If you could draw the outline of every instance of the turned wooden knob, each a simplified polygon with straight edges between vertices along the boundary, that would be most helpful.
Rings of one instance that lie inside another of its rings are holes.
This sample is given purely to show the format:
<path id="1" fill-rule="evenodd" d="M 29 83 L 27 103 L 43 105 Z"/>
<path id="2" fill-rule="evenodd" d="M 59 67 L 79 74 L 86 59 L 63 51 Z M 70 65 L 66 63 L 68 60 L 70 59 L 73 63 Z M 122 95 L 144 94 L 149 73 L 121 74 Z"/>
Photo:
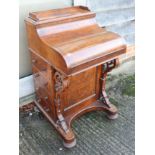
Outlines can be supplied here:
<path id="1" fill-rule="evenodd" d="M 44 99 L 47 100 L 48 98 L 48 96 L 45 96 Z"/>
<path id="2" fill-rule="evenodd" d="M 47 112 L 49 112 L 51 110 L 48 108 L 44 110 Z"/>
<path id="3" fill-rule="evenodd" d="M 37 101 L 38 103 L 41 102 L 41 99 L 38 99 Z"/>
<path id="4" fill-rule="evenodd" d="M 35 73 L 37 74 L 34 74 L 35 78 L 39 76 L 39 73 Z"/>
<path id="5" fill-rule="evenodd" d="M 36 63 L 38 61 L 34 59 L 33 58 L 32 63 Z"/>

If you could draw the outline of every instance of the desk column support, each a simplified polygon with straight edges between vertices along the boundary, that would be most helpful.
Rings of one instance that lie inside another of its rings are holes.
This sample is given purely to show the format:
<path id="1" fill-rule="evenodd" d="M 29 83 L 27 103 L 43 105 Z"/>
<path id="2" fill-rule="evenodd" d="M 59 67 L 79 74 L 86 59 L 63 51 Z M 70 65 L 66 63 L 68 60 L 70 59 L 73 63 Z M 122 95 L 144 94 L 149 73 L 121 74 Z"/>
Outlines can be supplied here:
<path id="1" fill-rule="evenodd" d="M 55 101 L 54 99 L 55 105 L 57 121 L 56 123 L 63 131 L 62 136 L 64 141 L 63 142 L 64 146 L 67 148 L 71 148 L 75 146 L 76 145 L 76 141 L 75 136 L 71 128 L 67 123 L 62 113 L 62 109 L 61 107 L 63 106 L 62 99 L 62 94 L 64 90 L 68 87 L 69 83 L 68 78 L 65 77 L 60 73 L 56 71 L 54 75 L 54 79 L 55 85 L 54 84 L 55 90 Z"/>
<path id="2" fill-rule="evenodd" d="M 114 60 L 109 61 L 103 64 L 103 68 L 101 69 L 103 69 L 102 76 L 101 81 L 102 79 L 102 88 L 101 92 L 102 90 L 101 100 L 103 103 L 108 109 L 106 111 L 108 115 L 107 115 L 109 119 L 116 119 L 118 116 L 118 111 L 116 107 L 110 102 L 106 92 L 105 88 L 107 73 L 109 72 L 117 66 L 119 65 L 119 61 L 118 59 L 114 59 Z"/>

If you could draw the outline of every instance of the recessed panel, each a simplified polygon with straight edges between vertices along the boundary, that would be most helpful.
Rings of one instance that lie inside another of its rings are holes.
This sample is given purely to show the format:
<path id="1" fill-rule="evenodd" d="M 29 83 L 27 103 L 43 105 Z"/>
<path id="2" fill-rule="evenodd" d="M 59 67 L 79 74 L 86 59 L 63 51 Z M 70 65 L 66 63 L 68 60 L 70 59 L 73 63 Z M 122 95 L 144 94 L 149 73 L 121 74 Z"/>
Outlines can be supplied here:
<path id="1" fill-rule="evenodd" d="M 72 77 L 71 78 L 68 90 L 68 106 L 70 106 L 79 102 L 92 96 L 92 98 L 95 94 L 96 77 L 96 68 L 92 68 L 92 69 L 86 71 L 78 74 Z"/>

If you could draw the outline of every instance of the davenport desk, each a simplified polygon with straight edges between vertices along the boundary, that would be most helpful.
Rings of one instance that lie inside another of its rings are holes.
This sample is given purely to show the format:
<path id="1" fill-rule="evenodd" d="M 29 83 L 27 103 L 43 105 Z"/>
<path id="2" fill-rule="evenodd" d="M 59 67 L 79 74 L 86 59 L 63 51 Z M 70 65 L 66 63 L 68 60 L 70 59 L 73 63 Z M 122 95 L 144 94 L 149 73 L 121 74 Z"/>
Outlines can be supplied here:
<path id="1" fill-rule="evenodd" d="M 71 127 L 71 124 L 74 119 L 83 114 L 95 110 L 101 110 L 107 113 L 108 118 L 113 119 L 117 118 L 117 108 L 109 102 L 105 89 L 105 82 L 107 73 L 117 66 L 118 62 L 118 57 L 122 54 L 126 52 L 126 46 L 124 40 L 117 33 L 110 32 L 105 29 L 98 26 L 95 20 L 95 13 L 91 12 L 87 7 L 79 6 L 67 8 L 36 12 L 30 13 L 28 18 L 25 20 L 27 32 L 29 49 L 32 60 L 32 68 L 35 85 L 36 97 L 35 103 L 37 106 L 56 129 L 63 139 L 63 143 L 65 147 L 70 148 L 76 145 L 76 140 L 75 135 Z"/>

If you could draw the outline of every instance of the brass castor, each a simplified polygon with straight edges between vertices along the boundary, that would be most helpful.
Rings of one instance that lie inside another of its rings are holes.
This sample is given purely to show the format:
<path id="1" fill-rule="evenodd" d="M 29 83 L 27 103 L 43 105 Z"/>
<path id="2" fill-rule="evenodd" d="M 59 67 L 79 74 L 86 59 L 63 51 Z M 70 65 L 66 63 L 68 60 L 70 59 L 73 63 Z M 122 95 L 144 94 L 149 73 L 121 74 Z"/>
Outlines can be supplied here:
<path id="1" fill-rule="evenodd" d="M 75 146 L 76 146 L 76 139 L 74 139 L 74 141 L 70 143 L 65 143 L 67 142 L 63 141 L 63 144 L 65 148 L 71 148 Z"/>
<path id="2" fill-rule="evenodd" d="M 107 115 L 108 119 L 113 120 L 117 119 L 118 117 L 118 113 L 114 114 L 109 114 Z"/>

